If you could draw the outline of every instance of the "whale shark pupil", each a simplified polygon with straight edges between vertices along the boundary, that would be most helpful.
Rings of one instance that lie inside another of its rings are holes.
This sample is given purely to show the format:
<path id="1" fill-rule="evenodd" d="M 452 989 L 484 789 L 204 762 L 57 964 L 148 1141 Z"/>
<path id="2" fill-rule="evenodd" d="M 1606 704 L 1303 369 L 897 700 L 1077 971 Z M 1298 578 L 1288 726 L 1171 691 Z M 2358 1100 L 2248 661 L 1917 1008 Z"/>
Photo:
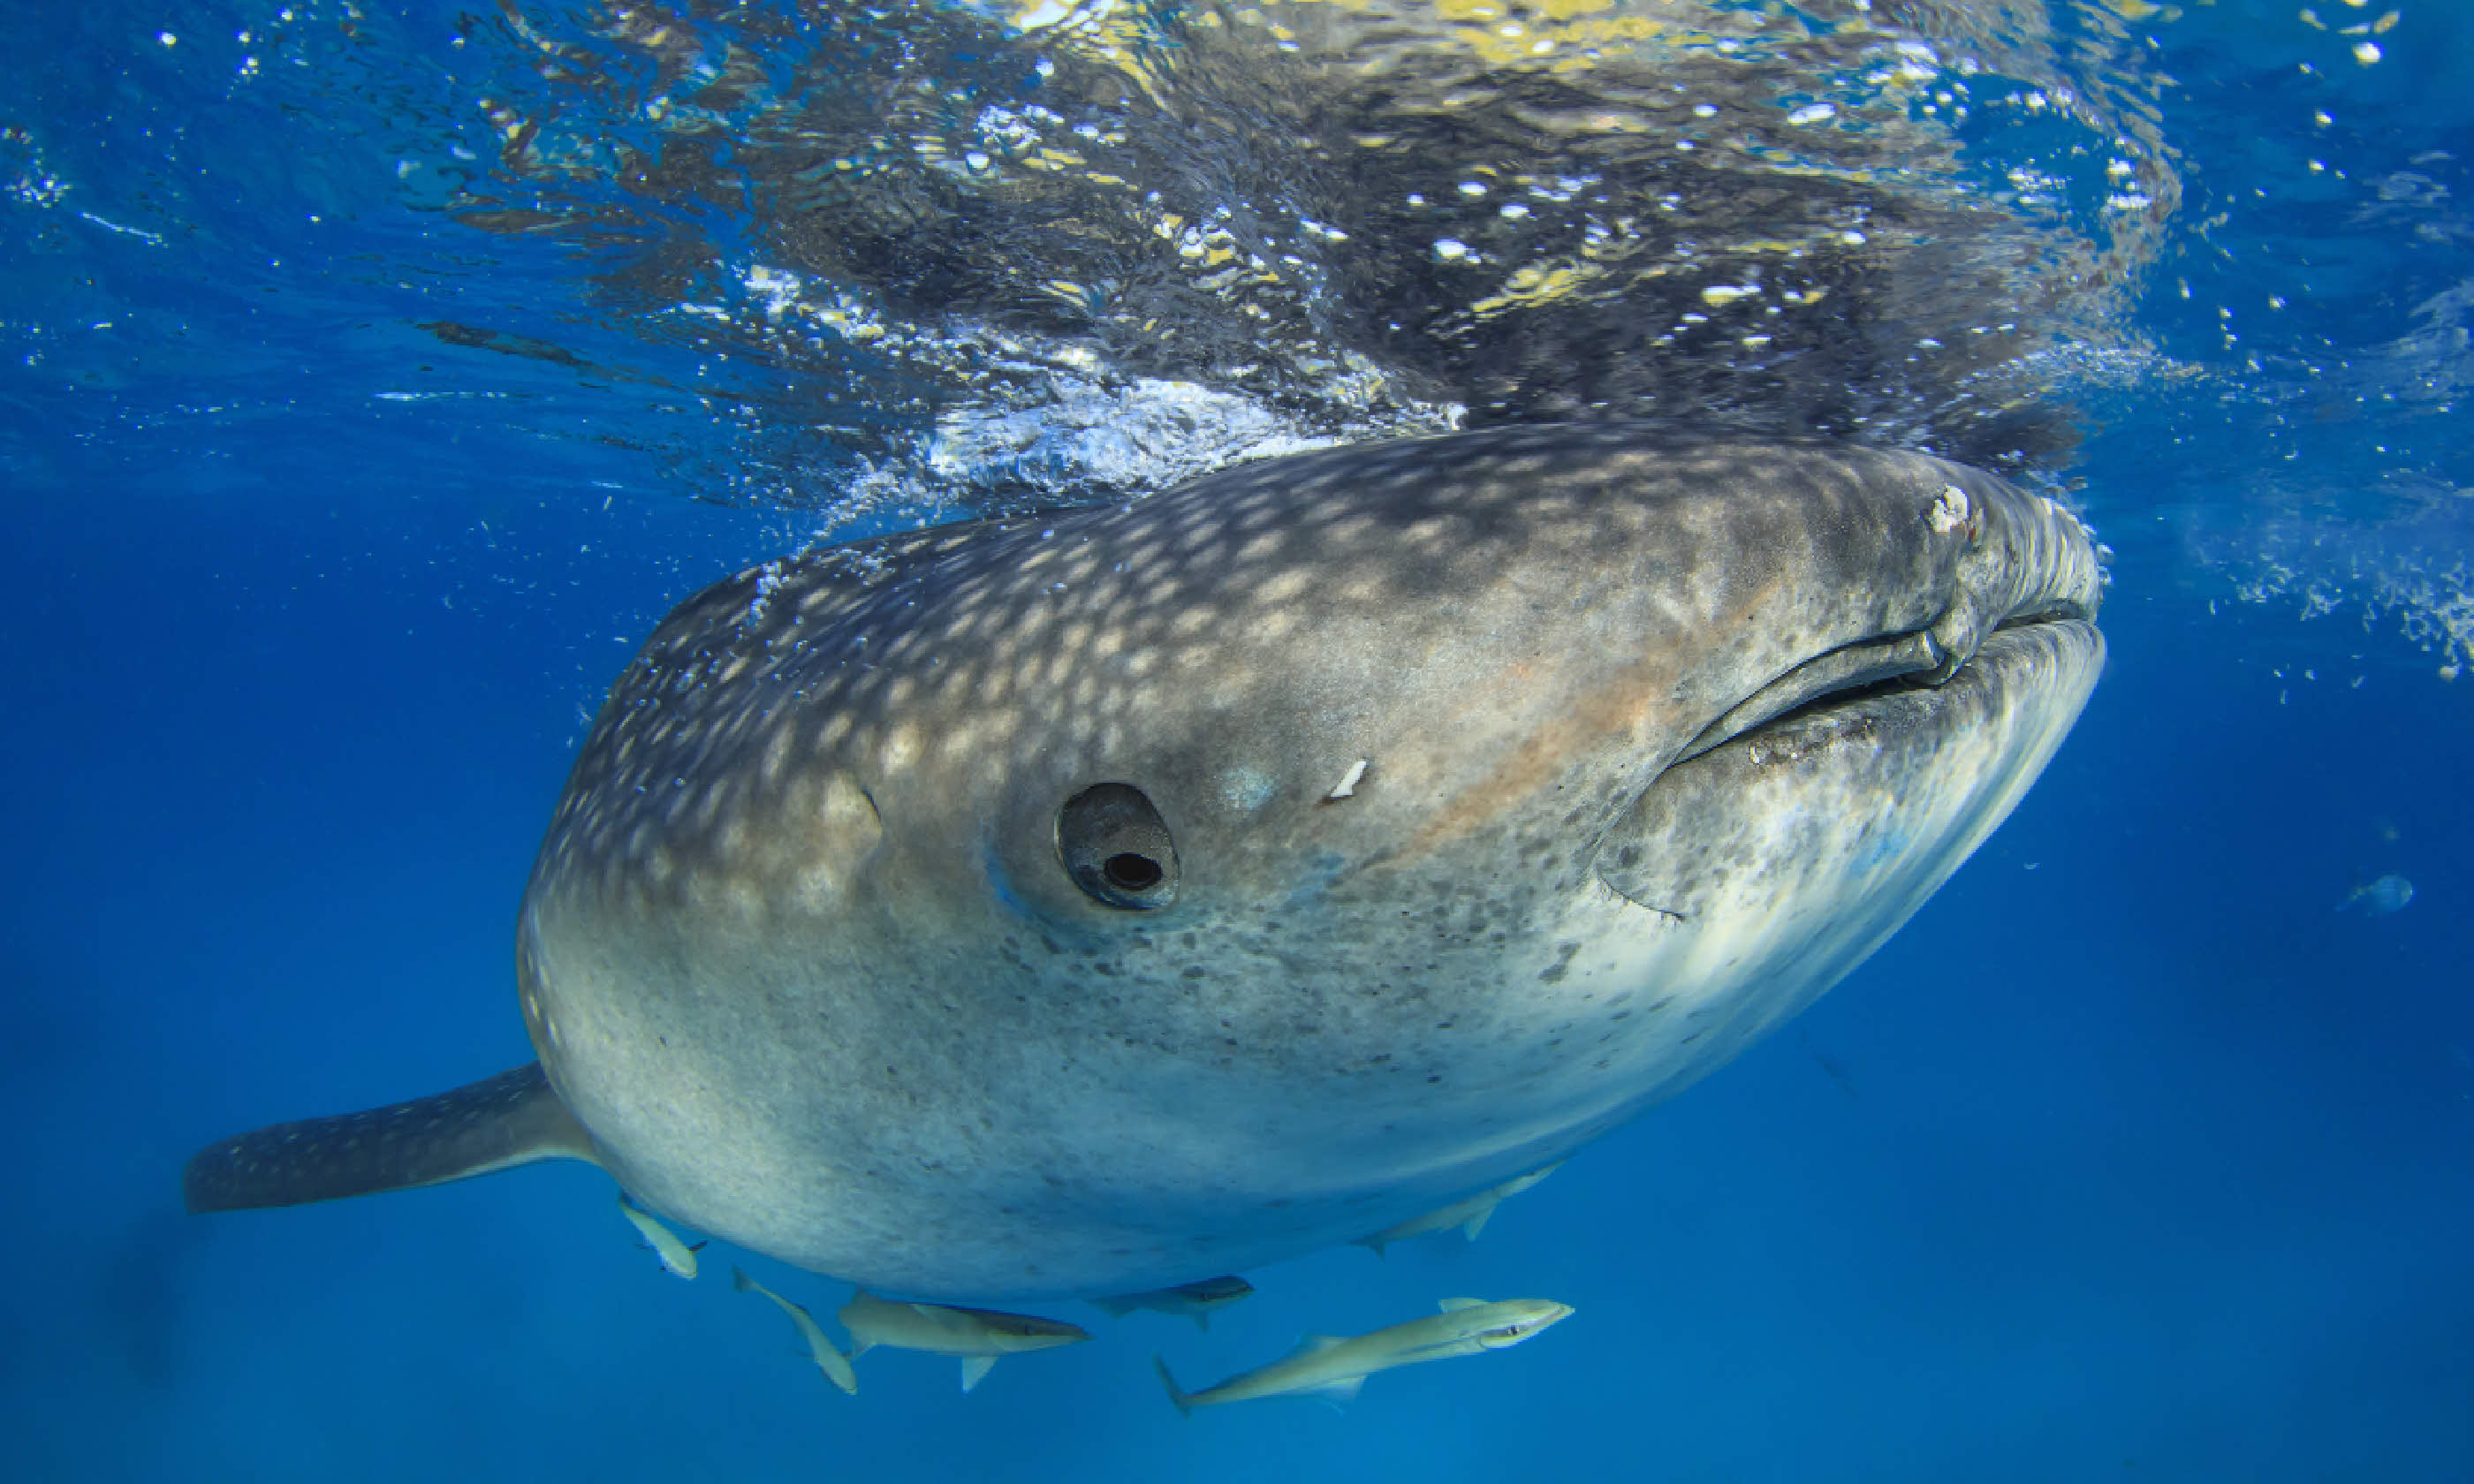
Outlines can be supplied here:
<path id="1" fill-rule="evenodd" d="M 1154 886 L 1161 880 L 1163 874 L 1156 862 L 1146 856 L 1130 852 L 1121 852 L 1109 855 L 1103 865 L 1103 873 L 1112 886 L 1126 892 L 1140 892 Z"/>

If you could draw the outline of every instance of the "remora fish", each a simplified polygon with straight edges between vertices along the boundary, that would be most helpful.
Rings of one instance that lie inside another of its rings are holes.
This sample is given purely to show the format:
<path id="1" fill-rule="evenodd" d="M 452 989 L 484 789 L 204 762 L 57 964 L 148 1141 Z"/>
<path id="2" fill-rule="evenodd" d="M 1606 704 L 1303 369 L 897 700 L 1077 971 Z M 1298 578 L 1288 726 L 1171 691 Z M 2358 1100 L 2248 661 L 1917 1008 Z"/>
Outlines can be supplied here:
<path id="1" fill-rule="evenodd" d="M 905 1303 L 881 1299 L 861 1289 L 839 1310 L 837 1318 L 853 1339 L 852 1359 L 880 1345 L 960 1357 L 960 1390 L 970 1393 L 1001 1356 L 1086 1341 L 1089 1333 L 1075 1325 L 1037 1317 L 921 1303 Z"/>
<path id="2" fill-rule="evenodd" d="M 1140 1293 L 1094 1298 L 1088 1302 L 1115 1319 L 1138 1309 L 1148 1309 L 1166 1314 L 1190 1316 L 1200 1328 L 1207 1330 L 1209 1313 L 1251 1295 L 1254 1291 L 1250 1283 L 1241 1277 L 1225 1276 Z"/>
<path id="3" fill-rule="evenodd" d="M 1913 453 L 1612 424 L 1517 427 L 1328 450 L 1247 465 L 1131 504 L 900 534 L 767 564 L 708 588 L 667 618 L 610 693 L 552 818 L 518 919 L 518 997 L 540 1062 L 453 1092 L 219 1140 L 187 1167 L 192 1209 L 272 1206 L 424 1185 L 554 1157 L 594 1159 L 660 1210 L 756 1251 L 876 1288 L 979 1304 L 1125 1293 L 1299 1256 L 1417 1215 L 1440 1183 L 1474 1189 L 1546 1164 L 1726 1063 L 1832 985 L 1911 914 L 2005 815 L 2058 748 L 2102 668 L 2096 548 L 2067 511 L 1984 473 Z"/>
<path id="4" fill-rule="evenodd" d="M 1571 1306 L 1545 1300 L 1483 1301 L 1466 1298 L 1442 1300 L 1439 1315 L 1393 1326 L 1355 1337 L 1309 1336 L 1293 1355 L 1193 1394 L 1181 1390 L 1162 1358 L 1154 1356 L 1154 1367 L 1173 1402 L 1186 1415 L 1197 1407 L 1280 1396 L 1314 1395 L 1339 1400 L 1353 1399 L 1368 1375 L 1400 1366 L 1504 1349 L 1520 1343 L 1573 1313 Z"/>
<path id="5" fill-rule="evenodd" d="M 788 1316 L 809 1347 L 813 1362 L 829 1381 L 847 1394 L 855 1395 L 858 1389 L 856 1374 L 849 1358 L 831 1340 L 805 1307 L 783 1297 L 734 1266 L 733 1284 L 737 1291 L 757 1293 L 771 1301 Z"/>
<path id="6" fill-rule="evenodd" d="M 687 1244 L 657 1218 L 638 1207 L 622 1192 L 618 1197 L 618 1209 L 642 1237 L 646 1247 L 654 1253 L 665 1270 L 691 1281 L 698 1276 L 699 1266 L 696 1255 L 707 1243 L 700 1241 L 692 1245 Z"/>
<path id="7" fill-rule="evenodd" d="M 1356 1240 L 1381 1257 L 1390 1244 L 1458 1226 L 1467 1240 L 1474 1242 L 1502 1200 L 1530 1188 L 1559 1168 L 1562 1161 Z"/>

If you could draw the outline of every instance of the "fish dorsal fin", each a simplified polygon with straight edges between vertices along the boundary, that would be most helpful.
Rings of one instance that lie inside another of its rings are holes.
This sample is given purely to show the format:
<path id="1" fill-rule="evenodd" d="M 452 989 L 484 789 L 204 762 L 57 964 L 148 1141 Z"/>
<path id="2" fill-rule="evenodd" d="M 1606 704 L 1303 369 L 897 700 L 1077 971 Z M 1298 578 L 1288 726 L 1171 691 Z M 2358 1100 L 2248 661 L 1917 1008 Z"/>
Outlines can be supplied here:
<path id="1" fill-rule="evenodd" d="M 216 1143 L 191 1158 L 182 1177 L 186 1206 L 193 1212 L 280 1207 L 439 1184 L 547 1159 L 595 1160 L 590 1137 L 554 1093 L 540 1064 L 533 1063 L 464 1088 L 360 1113 L 276 1125 Z"/>
<path id="2" fill-rule="evenodd" d="M 1294 1353 L 1298 1354 L 1311 1354 L 1320 1353 L 1346 1343 L 1345 1337 L 1321 1334 L 1309 1334 L 1302 1336 Z"/>
<path id="3" fill-rule="evenodd" d="M 1448 1314 L 1484 1306 L 1489 1301 L 1466 1297 L 1440 1299 L 1438 1307 L 1441 1312 Z"/>
<path id="4" fill-rule="evenodd" d="M 977 1355 L 960 1358 L 960 1389 L 967 1394 L 976 1387 L 997 1361 L 998 1357 L 993 1355 Z"/>

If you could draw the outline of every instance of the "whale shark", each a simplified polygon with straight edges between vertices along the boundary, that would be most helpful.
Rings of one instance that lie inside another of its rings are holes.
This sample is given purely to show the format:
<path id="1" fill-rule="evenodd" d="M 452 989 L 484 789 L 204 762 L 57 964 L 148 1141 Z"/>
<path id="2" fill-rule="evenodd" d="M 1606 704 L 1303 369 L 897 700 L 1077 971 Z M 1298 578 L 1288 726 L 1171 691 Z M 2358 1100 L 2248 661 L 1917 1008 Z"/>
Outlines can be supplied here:
<path id="1" fill-rule="evenodd" d="M 1608 422 L 1512 427 L 1341 447 L 1238 466 L 1138 501 L 897 533 L 764 563 L 707 587 L 667 615 L 612 687 L 555 806 L 517 916 L 516 993 L 538 1061 L 457 1090 L 218 1140 L 186 1167 L 192 1210 L 269 1207 L 427 1185 L 553 1158 L 596 1161 L 641 1208 L 870 1291 L 961 1304 L 1101 1297 L 1167 1287 L 1351 1241 L 1540 1169 L 1707 1075 L 1814 1000 L 1903 924 L 2013 807 L 2062 742 L 2103 668 L 2098 551 L 2070 511 L 1990 474 L 1916 452 Z"/>

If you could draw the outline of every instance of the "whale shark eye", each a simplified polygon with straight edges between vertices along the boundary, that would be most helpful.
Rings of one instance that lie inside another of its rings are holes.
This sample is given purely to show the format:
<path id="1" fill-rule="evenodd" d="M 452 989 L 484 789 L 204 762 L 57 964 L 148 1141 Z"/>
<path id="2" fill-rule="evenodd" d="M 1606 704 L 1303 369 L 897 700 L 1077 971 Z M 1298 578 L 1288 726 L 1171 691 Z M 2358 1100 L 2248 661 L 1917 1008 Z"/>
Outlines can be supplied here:
<path id="1" fill-rule="evenodd" d="M 1143 792 L 1125 783 L 1102 783 L 1076 794 L 1061 807 L 1056 826 L 1057 853 L 1069 875 L 1082 892 L 1105 905 L 1129 910 L 1149 910 L 1167 906 L 1176 899 L 1179 866 L 1173 839 L 1165 823 Z"/>

